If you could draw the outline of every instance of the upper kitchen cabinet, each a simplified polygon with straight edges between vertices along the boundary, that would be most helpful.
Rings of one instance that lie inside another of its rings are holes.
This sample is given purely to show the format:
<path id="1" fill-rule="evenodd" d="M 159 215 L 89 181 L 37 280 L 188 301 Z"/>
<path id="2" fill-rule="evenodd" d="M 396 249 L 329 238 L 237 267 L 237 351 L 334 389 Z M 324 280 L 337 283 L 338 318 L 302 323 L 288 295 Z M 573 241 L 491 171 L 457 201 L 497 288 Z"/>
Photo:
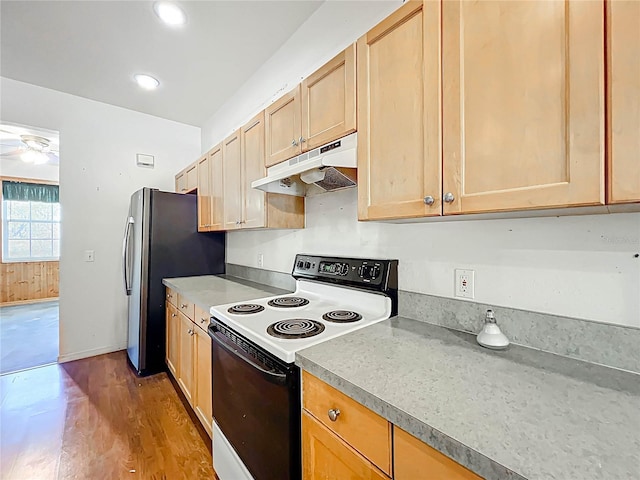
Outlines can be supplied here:
<path id="1" fill-rule="evenodd" d="M 304 198 L 280 194 L 266 193 L 250 187 L 252 182 L 265 176 L 265 113 L 261 112 L 240 129 L 241 157 L 241 179 L 242 209 L 240 213 L 240 224 L 242 228 L 304 228 Z"/>
<path id="2" fill-rule="evenodd" d="M 608 106 L 607 110 L 608 144 L 608 203 L 640 202 L 640 40 L 640 1 L 607 1 L 608 81 Z"/>
<path id="3" fill-rule="evenodd" d="M 208 153 L 209 158 L 210 178 L 211 212 L 210 231 L 215 231 L 224 230 L 224 196 L 225 192 L 223 170 L 223 144 L 221 143 L 212 148 Z"/>
<path id="4" fill-rule="evenodd" d="M 302 135 L 300 140 L 302 151 L 313 149 L 324 144 L 353 132 L 356 130 L 356 48 L 354 43 L 302 82 Z"/>
<path id="5" fill-rule="evenodd" d="M 358 79 L 358 216 L 360 220 L 415 217 L 441 214 L 440 92 L 440 2 L 409 1 L 358 40 L 357 45 Z"/>
<path id="6" fill-rule="evenodd" d="M 266 143 L 266 157 L 265 166 L 269 167 L 301 153 L 301 129 L 300 84 L 296 88 L 271 104 L 265 111 Z"/>
<path id="7" fill-rule="evenodd" d="M 198 175 L 197 171 L 198 161 L 191 164 L 181 171 L 175 176 L 175 191 L 178 193 L 191 193 L 197 190 L 198 184 Z"/>
<path id="8" fill-rule="evenodd" d="M 197 191 L 198 199 L 198 232 L 218 231 L 224 229 L 223 220 L 223 210 L 224 184 L 222 158 L 222 143 L 212 149 L 197 162 L 198 166 L 197 170 L 198 174 L 198 187 Z"/>
<path id="9" fill-rule="evenodd" d="M 211 161 L 209 155 L 207 154 L 198 160 L 197 165 L 197 174 L 198 178 L 197 187 L 197 195 L 198 231 L 209 231 L 211 224 L 211 208 L 212 204 L 211 187 Z"/>
<path id="10" fill-rule="evenodd" d="M 222 155 L 224 187 L 224 230 L 231 230 L 241 228 L 242 212 L 241 165 L 241 152 L 240 131 L 239 129 L 223 141 Z"/>
<path id="11" fill-rule="evenodd" d="M 604 32 L 603 5 L 595 1 L 446 1 L 442 3 L 443 135 L 443 170 L 444 214 L 488 212 L 604 204 Z M 633 112 L 621 114 L 622 131 L 629 135 L 633 129 Z M 620 54 L 620 71 L 631 75 L 633 67 L 628 64 L 634 54 Z M 620 44 L 630 42 L 632 32 L 616 34 Z M 637 38 L 638 24 L 627 18 L 630 27 Z M 636 138 L 638 122 L 636 97 L 635 130 Z M 623 154 L 618 168 L 625 169 Z M 620 137 L 619 143 L 635 141 Z M 401 124 L 404 129 L 412 119 Z"/>

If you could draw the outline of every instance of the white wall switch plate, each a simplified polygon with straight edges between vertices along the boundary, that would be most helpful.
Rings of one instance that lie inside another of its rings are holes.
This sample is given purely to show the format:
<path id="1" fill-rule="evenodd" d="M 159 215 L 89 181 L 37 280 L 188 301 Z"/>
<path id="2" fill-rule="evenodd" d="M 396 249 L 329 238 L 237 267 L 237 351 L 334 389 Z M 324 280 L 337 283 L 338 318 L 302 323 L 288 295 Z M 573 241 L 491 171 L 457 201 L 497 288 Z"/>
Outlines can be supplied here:
<path id="1" fill-rule="evenodd" d="M 85 250 L 84 253 L 84 261 L 87 262 L 94 262 L 94 250 Z"/>
<path id="2" fill-rule="evenodd" d="M 474 277 L 475 271 L 473 270 L 455 269 L 455 297 L 467 298 L 474 299 Z"/>
<path id="3" fill-rule="evenodd" d="M 258 268 L 263 268 L 264 264 L 264 257 L 262 253 L 259 253 L 257 257 L 257 264 Z"/>

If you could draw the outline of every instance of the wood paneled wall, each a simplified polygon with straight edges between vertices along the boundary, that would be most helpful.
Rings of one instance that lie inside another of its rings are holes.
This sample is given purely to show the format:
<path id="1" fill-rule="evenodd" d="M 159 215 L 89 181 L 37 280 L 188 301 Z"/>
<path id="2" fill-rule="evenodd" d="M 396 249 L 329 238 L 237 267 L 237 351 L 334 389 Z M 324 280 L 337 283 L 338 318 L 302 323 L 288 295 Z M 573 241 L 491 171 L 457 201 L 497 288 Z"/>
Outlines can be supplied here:
<path id="1" fill-rule="evenodd" d="M 49 261 L 47 262 L 0 263 L 0 304 L 26 303 L 30 301 L 51 298 L 59 297 L 59 261 Z"/>

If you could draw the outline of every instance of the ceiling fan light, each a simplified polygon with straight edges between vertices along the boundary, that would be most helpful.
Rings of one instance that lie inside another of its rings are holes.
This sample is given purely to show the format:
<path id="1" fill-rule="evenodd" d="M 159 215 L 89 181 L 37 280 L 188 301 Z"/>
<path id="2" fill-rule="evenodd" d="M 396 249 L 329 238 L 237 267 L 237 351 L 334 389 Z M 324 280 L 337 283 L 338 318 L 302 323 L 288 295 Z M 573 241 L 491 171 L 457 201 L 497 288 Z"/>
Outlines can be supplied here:
<path id="1" fill-rule="evenodd" d="M 49 160 L 49 156 L 46 154 L 42 152 L 33 152 L 37 154 L 33 163 L 36 165 L 46 164 Z"/>
<path id="2" fill-rule="evenodd" d="M 145 74 L 135 74 L 134 77 L 135 80 L 141 88 L 148 90 L 152 90 L 156 89 L 159 85 L 159 81 L 153 77 Z"/>
<path id="3" fill-rule="evenodd" d="M 166 1 L 159 1 L 154 4 L 154 10 L 157 16 L 166 24 L 173 27 L 177 27 L 186 23 L 186 16 L 183 10 L 179 6 L 172 2 Z"/>
<path id="4" fill-rule="evenodd" d="M 28 163 L 35 163 L 38 158 L 39 154 L 39 153 L 33 150 L 30 149 L 20 154 L 20 157 L 23 162 Z"/>

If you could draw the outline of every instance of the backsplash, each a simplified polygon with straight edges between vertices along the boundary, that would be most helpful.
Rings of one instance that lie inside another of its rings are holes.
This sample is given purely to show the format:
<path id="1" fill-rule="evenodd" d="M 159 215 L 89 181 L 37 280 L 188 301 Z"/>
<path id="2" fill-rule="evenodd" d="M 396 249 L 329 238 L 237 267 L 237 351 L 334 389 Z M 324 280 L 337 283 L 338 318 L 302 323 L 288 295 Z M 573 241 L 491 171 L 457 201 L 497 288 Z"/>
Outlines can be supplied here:
<path id="1" fill-rule="evenodd" d="M 640 259 L 634 256 L 640 252 L 640 213 L 579 216 L 437 222 L 408 224 L 357 221 L 357 189 L 351 189 L 306 198 L 306 229 L 228 232 L 227 263 L 257 267 L 258 254 L 264 254 L 264 269 L 290 273 L 295 253 L 306 253 L 395 258 L 399 259 L 399 286 L 400 290 L 448 298 L 454 298 L 454 268 L 475 270 L 475 302 L 491 305 L 640 328 Z"/>

